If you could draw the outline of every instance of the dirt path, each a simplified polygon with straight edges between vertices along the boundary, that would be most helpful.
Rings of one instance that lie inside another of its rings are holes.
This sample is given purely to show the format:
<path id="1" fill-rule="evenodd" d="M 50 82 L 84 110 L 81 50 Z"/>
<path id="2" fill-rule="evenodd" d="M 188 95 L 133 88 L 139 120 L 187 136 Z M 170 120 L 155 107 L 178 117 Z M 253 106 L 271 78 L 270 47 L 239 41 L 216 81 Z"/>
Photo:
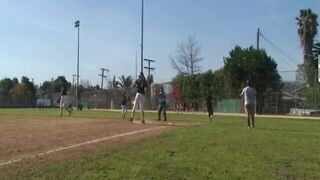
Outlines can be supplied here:
<path id="1" fill-rule="evenodd" d="M 54 161 L 67 159 L 79 156 L 89 152 L 95 151 L 104 147 L 109 147 L 116 146 L 120 144 L 130 142 L 166 131 L 176 127 L 171 124 L 165 123 L 161 123 L 147 122 L 147 124 L 143 125 L 139 123 L 132 123 L 122 120 L 109 120 L 85 118 L 65 117 L 61 118 L 35 117 L 28 117 L 24 118 L 20 117 L 0 117 L 0 168 L 4 168 L 26 160 L 37 161 Z"/>

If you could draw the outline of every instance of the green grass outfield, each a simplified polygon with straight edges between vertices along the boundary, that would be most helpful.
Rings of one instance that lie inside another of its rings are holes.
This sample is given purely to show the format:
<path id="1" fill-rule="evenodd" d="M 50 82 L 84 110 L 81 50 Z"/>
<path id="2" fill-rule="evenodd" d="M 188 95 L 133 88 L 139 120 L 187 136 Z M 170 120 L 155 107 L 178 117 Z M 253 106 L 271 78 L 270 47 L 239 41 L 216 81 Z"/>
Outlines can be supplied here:
<path id="1" fill-rule="evenodd" d="M 244 117 L 230 116 L 216 116 L 212 124 L 208 123 L 208 118 L 204 115 L 180 114 L 169 114 L 169 120 L 202 121 L 204 125 L 195 127 L 181 128 L 131 144 L 126 144 L 103 150 L 93 154 L 89 154 L 79 159 L 70 160 L 53 164 L 48 164 L 25 168 L 21 168 L 16 174 L 15 179 L 129 179 L 196 179 L 316 179 L 320 179 L 320 120 L 269 118 L 256 118 L 256 128 L 251 130 L 247 129 Z M 0 109 L 0 116 L 57 116 L 58 109 L 30 110 L 26 109 Z M 89 111 L 75 112 L 75 116 L 101 118 L 119 118 L 119 112 Z M 156 113 L 147 113 L 147 119 L 156 119 Z M 135 117 L 140 117 L 139 112 Z"/>

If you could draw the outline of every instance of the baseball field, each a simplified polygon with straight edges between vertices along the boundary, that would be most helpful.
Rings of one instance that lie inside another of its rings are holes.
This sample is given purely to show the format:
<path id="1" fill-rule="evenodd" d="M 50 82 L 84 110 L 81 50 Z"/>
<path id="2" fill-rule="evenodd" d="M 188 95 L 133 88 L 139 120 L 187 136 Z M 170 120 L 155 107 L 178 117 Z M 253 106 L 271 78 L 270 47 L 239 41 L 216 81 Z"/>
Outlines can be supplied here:
<path id="1" fill-rule="evenodd" d="M 241 116 L 221 115 L 215 115 L 213 123 L 209 123 L 207 116 L 203 114 L 168 113 L 168 122 L 157 122 L 157 113 L 151 112 L 146 113 L 146 125 L 141 124 L 139 120 L 140 114 L 136 113 L 137 121 L 131 123 L 120 118 L 120 113 L 112 111 L 75 111 L 72 117 L 65 116 L 58 117 L 58 109 L 0 109 L 0 179 L 160 179 L 284 179 L 320 179 L 320 120 L 312 119 L 296 119 L 273 117 L 256 117 L 256 128 L 247 130 L 245 117 Z"/>

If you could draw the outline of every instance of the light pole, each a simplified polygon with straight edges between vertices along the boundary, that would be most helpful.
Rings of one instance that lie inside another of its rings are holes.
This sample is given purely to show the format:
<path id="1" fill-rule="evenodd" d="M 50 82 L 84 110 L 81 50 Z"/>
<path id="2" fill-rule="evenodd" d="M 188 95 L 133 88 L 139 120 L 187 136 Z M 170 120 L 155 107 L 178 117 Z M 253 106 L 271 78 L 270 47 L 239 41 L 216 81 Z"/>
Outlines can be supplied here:
<path id="1" fill-rule="evenodd" d="M 143 35 L 144 31 L 144 0 L 142 0 L 142 4 L 141 19 L 141 72 L 143 72 L 143 59 L 144 61 L 143 54 L 143 39 L 144 33 Z"/>
<path id="2" fill-rule="evenodd" d="M 80 21 L 78 20 L 76 21 L 75 22 L 75 28 L 79 29 L 78 30 L 78 37 L 77 52 L 77 78 L 76 93 L 77 104 L 77 108 L 78 110 L 79 100 L 78 88 L 79 84 L 79 47 L 80 35 L 79 37 L 80 31 Z"/>

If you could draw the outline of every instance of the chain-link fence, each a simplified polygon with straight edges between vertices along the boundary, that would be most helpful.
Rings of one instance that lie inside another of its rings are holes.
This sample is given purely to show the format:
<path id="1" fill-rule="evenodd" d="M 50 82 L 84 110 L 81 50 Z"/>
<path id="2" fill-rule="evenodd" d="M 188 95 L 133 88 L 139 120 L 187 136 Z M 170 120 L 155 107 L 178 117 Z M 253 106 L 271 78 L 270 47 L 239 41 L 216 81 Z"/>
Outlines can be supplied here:
<path id="1" fill-rule="evenodd" d="M 267 90 L 264 95 L 264 103 L 259 102 L 257 103 L 260 109 L 260 113 L 269 114 L 306 114 L 317 115 L 320 107 L 320 95 L 318 77 L 318 71 L 314 71 L 302 74 L 298 71 L 279 71 L 279 73 L 282 78 L 282 88 L 275 90 Z M 135 88 L 124 89 L 114 88 L 113 89 L 95 90 L 81 90 L 79 102 L 84 109 L 120 109 L 122 97 L 125 92 L 129 99 L 127 104 L 129 109 L 132 107 L 136 92 Z M 177 93 L 170 82 L 166 83 L 155 83 L 150 86 L 145 96 L 145 109 L 150 110 L 156 110 L 158 107 L 158 95 L 162 87 L 167 95 L 167 106 L 168 110 L 177 111 L 206 111 L 205 102 L 204 98 L 197 99 L 197 107 L 190 106 L 190 104 L 184 103 L 182 99 L 177 98 Z M 233 99 L 223 99 L 214 102 L 214 108 L 215 112 L 243 112 L 243 100 L 239 98 Z M 41 107 L 49 107 L 58 106 L 57 100 L 59 96 L 59 93 L 51 93 L 44 97 L 39 97 L 36 106 Z M 71 88 L 68 93 L 73 107 L 77 107 L 77 102 L 75 94 L 75 89 Z M 9 104 L 2 100 L 1 105 L 8 107 L 24 106 L 24 104 Z"/>

